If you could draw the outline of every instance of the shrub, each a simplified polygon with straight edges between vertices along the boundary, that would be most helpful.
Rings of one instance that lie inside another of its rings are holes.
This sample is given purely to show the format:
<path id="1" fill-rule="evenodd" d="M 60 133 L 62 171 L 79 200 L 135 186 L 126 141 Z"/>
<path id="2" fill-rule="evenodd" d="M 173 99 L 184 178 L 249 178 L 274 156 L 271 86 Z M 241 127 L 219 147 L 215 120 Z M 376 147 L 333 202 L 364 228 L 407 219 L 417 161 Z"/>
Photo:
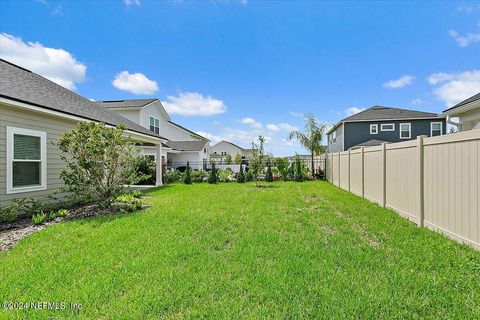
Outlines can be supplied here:
<path id="1" fill-rule="evenodd" d="M 143 203 L 141 200 L 134 197 L 130 194 L 125 194 L 118 196 L 116 199 L 116 205 L 121 213 L 132 212 L 140 209 L 143 207 Z"/>
<path id="2" fill-rule="evenodd" d="M 285 182 L 288 178 L 289 168 L 289 164 L 287 159 L 283 158 L 277 158 L 276 161 L 276 166 L 278 170 L 280 175 Z"/>
<path id="3" fill-rule="evenodd" d="M 69 215 L 69 210 L 67 209 L 59 209 L 56 214 L 58 217 L 62 217 L 63 218 Z"/>
<path id="4" fill-rule="evenodd" d="M 208 174 L 206 171 L 198 170 L 192 170 L 191 173 L 192 181 L 197 182 L 203 182 L 208 178 Z"/>
<path id="5" fill-rule="evenodd" d="M 225 159 L 225 163 L 228 164 L 232 164 L 232 156 L 229 154 L 228 153 Z"/>
<path id="6" fill-rule="evenodd" d="M 302 164 L 301 161 L 300 157 L 297 155 L 295 158 L 295 164 L 294 177 L 295 181 L 300 182 L 304 181 L 303 180 Z"/>
<path id="7" fill-rule="evenodd" d="M 129 194 L 135 198 L 141 198 L 143 195 L 143 193 L 139 190 L 132 190 Z"/>
<path id="8" fill-rule="evenodd" d="M 184 184 L 188 184 L 186 185 L 192 184 L 191 171 L 188 160 L 187 163 L 186 169 L 183 180 Z"/>
<path id="9" fill-rule="evenodd" d="M 255 181 L 257 187 L 259 184 L 260 175 L 264 172 L 264 162 L 265 158 L 264 149 L 264 141 L 265 141 L 264 137 L 260 135 L 258 138 L 259 142 L 259 144 L 258 145 L 253 142 L 252 143 L 252 157 L 250 160 L 250 166 L 249 171 L 251 170 Z"/>
<path id="10" fill-rule="evenodd" d="M 44 212 L 39 213 L 32 216 L 32 222 L 34 225 L 38 225 L 43 224 L 46 220 L 46 216 Z"/>
<path id="11" fill-rule="evenodd" d="M 181 172 L 177 170 L 173 170 L 175 171 L 165 172 L 163 175 L 163 182 L 166 184 L 168 184 L 180 181 L 181 177 Z"/>
<path id="12" fill-rule="evenodd" d="M 218 177 L 220 181 L 229 182 L 233 180 L 233 172 L 230 170 L 232 169 L 226 168 L 228 169 L 220 170 L 218 172 Z"/>
<path id="13" fill-rule="evenodd" d="M 267 164 L 267 170 L 265 176 L 265 181 L 268 182 L 273 182 L 273 175 L 271 165 L 269 161 Z"/>
<path id="14" fill-rule="evenodd" d="M 217 180 L 217 173 L 215 167 L 215 162 L 212 162 L 211 165 L 211 169 L 210 174 L 208 179 L 208 183 L 211 184 L 216 184 Z"/>
<path id="15" fill-rule="evenodd" d="M 238 174 L 237 175 L 237 182 L 240 183 L 244 183 L 245 181 L 245 174 L 243 169 L 243 165 L 240 165 L 240 170 Z"/>
<path id="16" fill-rule="evenodd" d="M 9 222 L 16 220 L 21 209 L 21 205 L 17 202 L 14 202 L 6 206 L 0 206 L 0 223 Z"/>
<path id="17" fill-rule="evenodd" d="M 252 170 L 248 169 L 250 170 L 247 170 L 245 176 L 245 180 L 249 182 L 254 180 L 254 177 L 252 173 Z"/>
<path id="18" fill-rule="evenodd" d="M 61 171 L 60 176 L 65 186 L 60 189 L 78 202 L 88 203 L 94 201 L 109 203 L 124 191 L 124 185 L 134 184 L 148 177 L 137 173 L 135 166 L 135 142 L 131 138 L 124 135 L 125 126 L 121 124 L 114 128 L 109 128 L 102 124 L 91 122 L 79 122 L 76 128 L 62 135 L 57 144 L 62 153 L 60 158 L 66 162 L 66 167 Z"/>
<path id="19" fill-rule="evenodd" d="M 140 156 L 135 159 L 135 170 L 138 175 L 145 178 L 141 180 L 136 184 L 143 185 L 155 185 L 156 181 L 156 166 L 155 162 L 151 157 L 145 156 Z"/>

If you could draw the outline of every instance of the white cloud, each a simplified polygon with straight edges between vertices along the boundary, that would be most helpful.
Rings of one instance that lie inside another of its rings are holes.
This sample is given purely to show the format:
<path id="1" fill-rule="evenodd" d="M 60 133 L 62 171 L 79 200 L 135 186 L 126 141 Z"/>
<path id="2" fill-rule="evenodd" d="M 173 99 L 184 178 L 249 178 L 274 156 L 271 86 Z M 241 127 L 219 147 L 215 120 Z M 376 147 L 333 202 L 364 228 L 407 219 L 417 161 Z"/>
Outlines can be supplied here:
<path id="1" fill-rule="evenodd" d="M 176 96 L 167 96 L 167 101 L 163 102 L 164 106 L 169 113 L 182 115 L 185 116 L 209 116 L 219 114 L 226 113 L 227 107 L 222 100 L 215 99 L 210 96 L 205 96 L 197 92 L 183 92 Z"/>
<path id="2" fill-rule="evenodd" d="M 438 73 L 430 75 L 427 79 L 431 85 L 440 85 L 433 90 L 438 99 L 444 101 L 447 107 L 455 104 L 471 96 L 480 92 L 480 70 L 474 70 L 458 73 Z"/>
<path id="3" fill-rule="evenodd" d="M 155 94 L 158 90 L 158 86 L 156 82 L 147 78 L 144 74 L 140 73 L 133 73 L 131 74 L 127 71 L 122 71 L 116 75 L 113 81 L 112 80 L 112 85 L 117 89 L 133 93 L 139 95 L 143 94 L 148 95 Z"/>
<path id="4" fill-rule="evenodd" d="M 463 36 L 458 33 L 458 32 L 454 30 L 449 30 L 449 34 L 457 43 L 460 47 L 466 47 L 472 44 L 480 41 L 480 33 L 469 33 Z"/>
<path id="5" fill-rule="evenodd" d="M 396 89 L 404 87 L 412 83 L 414 79 L 414 77 L 409 75 L 404 75 L 400 77 L 400 78 L 383 83 L 383 85 L 382 86 L 388 89 Z"/>
<path id="6" fill-rule="evenodd" d="M 75 59 L 72 54 L 67 51 L 60 49 L 45 47 L 40 43 L 36 42 L 29 42 L 25 43 L 21 38 L 15 37 L 6 33 L 0 33 L 0 57 L 6 60 L 19 65 L 39 74 L 52 81 L 62 86 L 72 90 L 76 88 L 75 84 L 83 82 L 85 78 L 87 67 Z"/>
<path id="7" fill-rule="evenodd" d="M 216 135 L 203 131 L 196 131 L 196 133 L 210 140 L 211 140 L 212 143 L 214 143 L 218 142 L 222 140 L 222 138 Z"/>
<path id="8" fill-rule="evenodd" d="M 428 76 L 427 79 L 427 80 L 430 84 L 435 85 L 442 82 L 448 81 L 454 79 L 454 74 L 439 72 L 440 73 L 435 73 Z"/>
<path id="9" fill-rule="evenodd" d="M 273 124 L 267 124 L 267 126 L 266 126 L 268 130 L 270 130 L 276 132 L 280 131 L 280 129 L 277 125 Z"/>
<path id="10" fill-rule="evenodd" d="M 411 101 L 412 106 L 413 105 L 418 105 L 422 103 L 423 102 L 422 99 L 418 98 Z"/>
<path id="11" fill-rule="evenodd" d="M 281 130 L 288 132 L 294 131 L 299 129 L 298 128 L 287 123 L 281 123 L 277 125 L 279 126 Z"/>
<path id="12" fill-rule="evenodd" d="M 133 5 L 139 6 L 141 5 L 140 0 L 123 0 L 124 4 L 128 7 L 129 7 Z"/>
<path id="13" fill-rule="evenodd" d="M 300 118 L 304 118 L 306 116 L 302 113 L 293 112 L 289 112 L 290 115 L 296 117 Z"/>
<path id="14" fill-rule="evenodd" d="M 345 113 L 348 115 L 346 116 L 351 116 L 365 110 L 365 108 L 352 107 L 345 110 Z"/>
<path id="15" fill-rule="evenodd" d="M 253 128 L 259 129 L 262 128 L 262 124 L 254 119 L 249 117 L 247 117 L 240 120 L 241 123 L 244 124 L 251 126 Z"/>

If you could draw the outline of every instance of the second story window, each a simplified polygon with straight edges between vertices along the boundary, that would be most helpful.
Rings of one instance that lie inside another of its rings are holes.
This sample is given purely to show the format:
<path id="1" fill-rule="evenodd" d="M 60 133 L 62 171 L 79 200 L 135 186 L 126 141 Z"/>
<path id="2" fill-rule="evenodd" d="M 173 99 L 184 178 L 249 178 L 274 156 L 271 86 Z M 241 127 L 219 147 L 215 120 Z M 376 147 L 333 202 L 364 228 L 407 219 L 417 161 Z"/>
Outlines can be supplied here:
<path id="1" fill-rule="evenodd" d="M 370 127 L 370 134 L 378 134 L 378 124 L 371 124 Z"/>
<path id="2" fill-rule="evenodd" d="M 151 116 L 150 115 L 149 121 L 149 125 L 150 131 L 155 132 L 153 133 L 159 134 L 159 119 L 155 117 Z"/>
<path id="3" fill-rule="evenodd" d="M 332 143 L 336 143 L 336 132 L 335 130 L 332 134 Z"/>

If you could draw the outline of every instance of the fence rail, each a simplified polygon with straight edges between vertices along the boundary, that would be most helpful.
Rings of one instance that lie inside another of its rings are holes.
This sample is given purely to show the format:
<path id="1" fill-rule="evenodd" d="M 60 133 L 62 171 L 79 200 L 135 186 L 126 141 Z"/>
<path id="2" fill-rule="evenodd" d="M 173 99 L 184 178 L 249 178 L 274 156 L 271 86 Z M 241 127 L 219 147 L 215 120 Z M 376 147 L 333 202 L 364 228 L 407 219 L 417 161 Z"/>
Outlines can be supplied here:
<path id="1" fill-rule="evenodd" d="M 420 136 L 415 140 L 335 153 L 326 153 L 326 174 L 329 181 L 341 188 L 396 211 L 402 216 L 421 226 L 441 232 L 458 241 L 470 244 L 480 250 L 480 130 L 470 131 L 428 138 Z"/>

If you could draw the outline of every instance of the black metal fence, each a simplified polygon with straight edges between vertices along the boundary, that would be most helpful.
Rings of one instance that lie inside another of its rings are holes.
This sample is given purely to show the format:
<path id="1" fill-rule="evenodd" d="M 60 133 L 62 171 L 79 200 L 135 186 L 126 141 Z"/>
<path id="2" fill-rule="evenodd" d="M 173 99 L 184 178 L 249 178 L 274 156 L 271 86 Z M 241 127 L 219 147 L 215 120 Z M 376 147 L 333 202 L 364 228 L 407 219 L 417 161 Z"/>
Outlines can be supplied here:
<path id="1" fill-rule="evenodd" d="M 235 173 L 240 172 L 240 165 L 242 165 L 243 169 L 249 171 L 250 161 L 245 159 L 239 163 L 216 160 L 212 161 L 189 161 L 188 164 L 192 170 L 197 170 L 210 171 L 212 167 L 213 162 L 215 166 L 215 169 L 220 170 L 228 169 Z M 313 161 L 313 176 L 319 179 L 325 179 L 326 158 L 315 157 Z M 167 171 L 177 170 L 182 172 L 186 170 L 187 162 L 175 162 L 169 161 L 166 165 Z M 300 160 L 302 167 L 310 173 L 312 172 L 312 158 L 301 157 Z M 286 158 L 289 170 L 294 170 L 293 166 L 295 161 L 293 158 Z M 277 160 L 271 160 L 264 163 L 265 169 L 270 162 L 271 168 L 277 168 Z"/>

